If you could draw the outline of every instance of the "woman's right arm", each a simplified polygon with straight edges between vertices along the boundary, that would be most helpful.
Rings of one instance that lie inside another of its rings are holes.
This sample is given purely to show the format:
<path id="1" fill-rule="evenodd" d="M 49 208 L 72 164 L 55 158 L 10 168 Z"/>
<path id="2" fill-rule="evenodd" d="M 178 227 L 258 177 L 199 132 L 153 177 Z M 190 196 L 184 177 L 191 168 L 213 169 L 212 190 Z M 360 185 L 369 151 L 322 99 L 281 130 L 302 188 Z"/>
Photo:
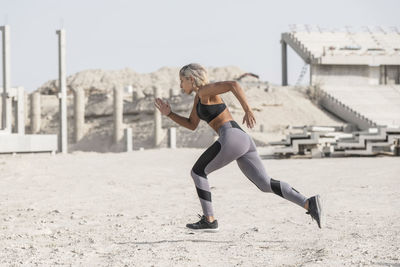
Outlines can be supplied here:
<path id="1" fill-rule="evenodd" d="M 184 117 L 177 114 L 173 112 L 172 111 L 168 103 L 163 102 L 161 99 L 157 98 L 155 104 L 162 114 L 165 115 L 171 119 L 178 124 L 182 126 L 191 130 L 195 130 L 196 129 L 198 125 L 200 120 L 198 116 L 196 110 L 196 106 L 198 101 L 198 97 L 197 94 L 194 100 L 194 104 L 190 115 L 189 118 Z"/>

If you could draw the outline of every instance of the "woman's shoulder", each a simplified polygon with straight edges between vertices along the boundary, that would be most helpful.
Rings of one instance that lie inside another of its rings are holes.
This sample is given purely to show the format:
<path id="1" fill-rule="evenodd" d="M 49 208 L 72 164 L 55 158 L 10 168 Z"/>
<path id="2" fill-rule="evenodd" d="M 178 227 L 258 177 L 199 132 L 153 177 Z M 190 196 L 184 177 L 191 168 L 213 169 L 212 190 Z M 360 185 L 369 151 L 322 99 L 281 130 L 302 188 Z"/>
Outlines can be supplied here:
<path id="1" fill-rule="evenodd" d="M 214 91 L 215 89 L 227 87 L 232 86 L 233 83 L 236 83 L 236 81 L 217 81 L 215 82 L 211 82 L 202 86 L 201 86 L 200 90 L 207 91 Z"/>
<path id="2" fill-rule="evenodd" d="M 226 80 L 224 81 L 217 81 L 211 82 L 203 86 L 203 87 L 214 86 L 222 86 L 228 84 L 236 83 L 237 81 L 230 80 Z"/>

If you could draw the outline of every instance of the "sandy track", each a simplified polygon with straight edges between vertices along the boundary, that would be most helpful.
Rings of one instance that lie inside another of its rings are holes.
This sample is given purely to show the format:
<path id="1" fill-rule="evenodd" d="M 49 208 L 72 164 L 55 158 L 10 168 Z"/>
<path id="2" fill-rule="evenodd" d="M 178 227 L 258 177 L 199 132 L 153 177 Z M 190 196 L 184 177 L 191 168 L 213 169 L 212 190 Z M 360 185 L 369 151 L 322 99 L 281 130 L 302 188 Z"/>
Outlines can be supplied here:
<path id="1" fill-rule="evenodd" d="M 273 194 L 262 193 L 241 174 L 235 162 L 209 176 L 213 196 L 214 208 L 222 230 L 216 234 L 194 234 L 184 228 L 184 224 L 197 220 L 196 214 L 200 212 L 200 205 L 189 173 L 192 166 L 203 150 L 197 149 L 182 149 L 174 150 L 161 149 L 119 154 L 79 153 L 64 155 L 21 155 L 0 157 L 0 265 L 17 266 L 21 265 L 126 266 L 295 266 L 400 266 L 400 201 L 399 158 L 366 158 L 295 160 L 263 160 L 270 176 L 287 182 L 307 196 L 318 193 L 323 196 L 326 215 L 326 227 L 320 231 L 302 209 Z"/>

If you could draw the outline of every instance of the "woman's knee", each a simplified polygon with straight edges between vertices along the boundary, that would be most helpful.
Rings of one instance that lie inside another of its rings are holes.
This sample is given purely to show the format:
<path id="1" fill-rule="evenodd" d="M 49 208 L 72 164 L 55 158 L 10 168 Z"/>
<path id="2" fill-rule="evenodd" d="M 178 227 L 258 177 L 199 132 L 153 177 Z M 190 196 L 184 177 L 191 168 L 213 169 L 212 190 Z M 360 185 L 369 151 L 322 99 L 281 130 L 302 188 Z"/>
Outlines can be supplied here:
<path id="1" fill-rule="evenodd" d="M 193 167 L 190 172 L 191 177 L 194 179 L 196 176 L 195 172 L 193 171 Z"/>
<path id="2" fill-rule="evenodd" d="M 263 177 L 257 176 L 259 177 L 253 177 L 248 179 L 250 180 L 255 184 L 260 191 L 267 193 L 272 192 L 271 188 L 270 179 L 267 177 Z"/>
<path id="3" fill-rule="evenodd" d="M 261 184 L 258 188 L 263 192 L 268 193 L 272 192 L 271 188 L 269 183 L 265 183 Z"/>
<path id="4" fill-rule="evenodd" d="M 271 179 L 268 175 L 264 175 L 258 179 L 260 185 L 259 187 L 261 191 L 266 193 L 270 193 L 272 192 L 271 183 Z"/>

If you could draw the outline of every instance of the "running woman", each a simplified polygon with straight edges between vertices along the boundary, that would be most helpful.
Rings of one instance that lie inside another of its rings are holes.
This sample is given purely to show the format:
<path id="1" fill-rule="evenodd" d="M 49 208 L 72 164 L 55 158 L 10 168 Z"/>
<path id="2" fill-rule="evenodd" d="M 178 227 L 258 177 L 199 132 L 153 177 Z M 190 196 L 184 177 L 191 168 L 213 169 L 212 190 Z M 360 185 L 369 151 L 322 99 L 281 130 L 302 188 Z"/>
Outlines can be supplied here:
<path id="1" fill-rule="evenodd" d="M 198 222 L 185 225 L 190 229 L 214 232 L 218 231 L 218 222 L 214 217 L 208 175 L 214 171 L 221 168 L 235 160 L 245 176 L 263 192 L 274 193 L 306 209 L 308 214 L 317 222 L 319 228 L 321 228 L 321 213 L 322 209 L 319 195 L 307 198 L 285 182 L 276 180 L 268 176 L 257 152 L 255 144 L 251 137 L 234 121 L 226 105 L 221 99 L 220 94 L 232 92 L 239 101 L 245 113 L 242 124 L 246 123 L 248 128 L 254 128 L 256 121 L 254 115 L 246 99 L 244 92 L 239 83 L 232 81 L 209 83 L 206 70 L 200 64 L 188 64 L 180 69 L 180 87 L 187 94 L 195 93 L 193 108 L 188 119 L 172 112 L 170 105 L 159 98 L 155 99 L 155 105 L 163 115 L 167 116 L 178 124 L 191 130 L 195 130 L 201 120 L 205 120 L 208 124 L 219 136 L 218 140 L 209 147 L 200 157 L 192 168 L 191 173 L 204 214 Z"/>

